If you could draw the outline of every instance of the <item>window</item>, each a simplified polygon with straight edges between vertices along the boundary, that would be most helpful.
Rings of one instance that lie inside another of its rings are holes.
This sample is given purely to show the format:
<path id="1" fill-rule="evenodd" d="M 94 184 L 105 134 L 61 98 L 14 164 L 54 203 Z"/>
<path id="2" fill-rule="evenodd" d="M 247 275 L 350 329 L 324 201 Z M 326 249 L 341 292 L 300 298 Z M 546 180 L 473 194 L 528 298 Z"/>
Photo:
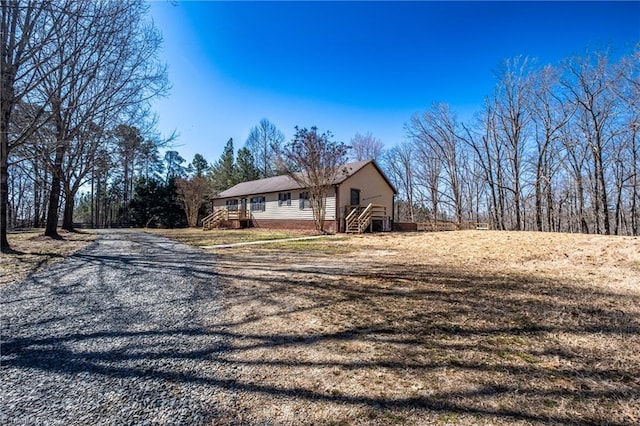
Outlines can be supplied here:
<path id="1" fill-rule="evenodd" d="M 266 200 L 264 196 L 260 196 L 258 197 L 252 197 L 250 201 L 250 210 L 253 211 L 265 211 L 265 202 Z"/>
<path id="2" fill-rule="evenodd" d="M 226 201 L 226 205 L 227 209 L 231 211 L 235 211 L 238 210 L 238 200 L 236 199 L 232 200 L 228 200 Z"/>
<path id="3" fill-rule="evenodd" d="M 351 200 L 351 205 L 360 205 L 360 190 L 358 189 L 351 188 L 350 192 Z"/>
<path id="4" fill-rule="evenodd" d="M 289 192 L 285 193 L 279 193 L 278 196 L 278 206 L 286 205 L 289 206 L 291 205 L 291 194 L 292 193 Z"/>
<path id="5" fill-rule="evenodd" d="M 309 199 L 309 192 L 300 192 L 299 197 L 299 208 L 300 210 L 304 210 L 306 208 L 310 208 L 311 206 Z"/>

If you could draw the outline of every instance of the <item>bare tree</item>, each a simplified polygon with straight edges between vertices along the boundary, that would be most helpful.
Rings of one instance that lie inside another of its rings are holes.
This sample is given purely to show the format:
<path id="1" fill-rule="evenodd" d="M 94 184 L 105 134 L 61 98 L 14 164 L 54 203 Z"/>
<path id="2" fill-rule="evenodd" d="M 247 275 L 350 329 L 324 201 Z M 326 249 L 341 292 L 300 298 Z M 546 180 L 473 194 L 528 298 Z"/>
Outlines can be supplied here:
<path id="1" fill-rule="evenodd" d="M 79 136 L 85 126 L 91 122 L 102 122 L 107 116 L 111 121 L 143 116 L 149 98 L 166 93 L 166 68 L 158 63 L 156 57 L 162 39 L 157 31 L 144 20 L 148 6 L 140 1 L 119 2 L 73 3 L 73 19 L 67 28 L 58 28 L 60 32 L 71 32 L 74 36 L 66 43 L 56 45 L 56 58 L 62 65 L 54 72 L 44 76 L 42 91 L 48 95 L 57 144 L 52 167 L 52 182 L 45 235 L 56 238 L 61 183 L 64 176 L 64 160 L 68 153 L 71 142 Z"/>
<path id="2" fill-rule="evenodd" d="M 399 197 L 404 199 L 407 204 L 405 215 L 398 214 L 398 219 L 401 220 L 406 216 L 409 221 L 414 222 L 416 217 L 415 206 L 416 191 L 415 174 L 415 149 L 413 144 L 408 140 L 389 149 L 383 156 L 383 167 L 392 182 L 399 192 Z"/>
<path id="3" fill-rule="evenodd" d="M 484 111 L 479 116 L 479 120 L 474 129 L 461 124 L 465 131 L 465 136 L 461 138 L 475 153 L 475 158 L 484 176 L 484 180 L 489 190 L 489 214 L 494 228 L 504 230 L 505 224 L 504 177 L 504 150 L 497 137 L 497 119 L 494 106 L 490 100 L 486 98 Z"/>
<path id="4" fill-rule="evenodd" d="M 640 229 L 640 135 L 640 43 L 638 43 L 631 55 L 622 59 L 619 65 L 619 72 L 621 77 L 620 85 L 613 86 L 618 97 L 627 107 L 627 122 L 624 126 L 626 130 L 627 140 L 625 153 L 621 155 L 621 159 L 626 159 L 626 178 L 628 193 L 630 231 L 632 235 L 639 235 Z"/>
<path id="5" fill-rule="evenodd" d="M 563 130 L 560 136 L 563 147 L 566 153 L 565 160 L 563 164 L 571 177 L 572 181 L 570 186 L 573 214 L 571 215 L 577 223 L 576 229 L 580 232 L 585 233 L 589 233 L 589 228 L 586 213 L 585 179 L 588 150 L 586 146 L 580 141 L 580 136 L 572 126 Z"/>
<path id="6" fill-rule="evenodd" d="M 29 173 L 25 175 L 31 182 L 32 189 L 31 194 L 33 198 L 32 204 L 33 208 L 31 219 L 31 226 L 38 227 L 44 222 L 44 212 L 46 208 L 46 201 L 48 194 L 48 184 L 50 175 L 48 167 L 48 159 L 55 146 L 51 140 L 50 122 L 43 122 L 30 136 L 21 143 L 13 147 L 9 156 L 9 177 L 17 168 L 24 169 L 29 168 Z M 38 106 L 21 102 L 15 108 L 12 114 L 12 118 L 9 128 L 9 139 L 13 140 L 14 136 L 20 133 L 22 129 L 31 125 L 34 111 Z M 44 116 L 42 121 L 47 120 Z"/>
<path id="7" fill-rule="evenodd" d="M 408 127 L 408 134 L 414 143 L 408 148 L 406 144 L 401 144 L 387 151 L 382 165 L 399 191 L 399 205 L 411 200 L 407 205 L 416 210 L 428 203 L 432 219 L 450 205 L 458 218 L 489 218 L 496 229 L 531 229 L 555 231 L 638 234 L 640 225 L 640 136 L 640 44 L 631 55 L 624 57 L 616 64 L 611 64 L 606 53 L 574 58 L 557 67 L 532 68 L 528 60 L 519 58 L 507 61 L 498 77 L 495 92 L 488 98 L 475 123 L 457 125 L 454 114 L 436 106 L 413 118 Z M 407 216 L 414 220 L 417 214 L 408 211 Z"/>
<path id="8" fill-rule="evenodd" d="M 417 160 L 414 166 L 415 170 L 413 173 L 415 180 L 416 195 L 420 195 L 422 199 L 426 198 L 430 205 L 431 219 L 434 223 L 438 221 L 438 215 L 440 214 L 442 174 L 442 161 L 436 152 L 428 145 L 422 145 L 414 142 Z M 426 192 L 426 194 L 421 190 L 423 187 Z M 413 198 L 415 204 L 415 198 Z"/>
<path id="9" fill-rule="evenodd" d="M 275 125 L 265 118 L 260 121 L 258 125 L 252 128 L 246 141 L 245 146 L 252 154 L 260 178 L 272 177 L 278 174 L 278 165 L 277 160 L 279 156 L 282 145 L 285 139 L 284 135 Z"/>
<path id="10" fill-rule="evenodd" d="M 453 210 L 457 222 L 462 222 L 462 182 L 460 158 L 462 148 L 462 142 L 459 136 L 460 129 L 456 118 L 447 104 L 435 104 L 421 115 L 414 115 L 410 123 L 407 127 L 408 134 L 413 138 L 419 156 L 423 159 L 422 164 L 428 164 L 432 170 L 443 170 L 444 182 L 438 172 L 437 179 L 428 178 L 432 199 L 435 199 L 436 192 L 440 193 L 447 203 Z"/>
<path id="11" fill-rule="evenodd" d="M 567 125 L 573 114 L 574 110 L 559 91 L 559 74 L 556 68 L 547 66 L 535 74 L 532 105 L 533 121 L 535 129 L 534 135 L 536 144 L 535 162 L 535 214 L 536 230 L 543 231 L 543 205 L 546 199 L 547 203 L 546 225 L 548 230 L 552 230 L 551 216 L 553 207 L 552 182 L 557 166 L 554 161 L 559 159 L 557 153 L 559 148 L 558 143 L 562 129 Z"/>
<path id="12" fill-rule="evenodd" d="M 61 170 L 61 182 L 64 195 L 64 200 L 63 221 L 62 228 L 69 231 L 74 230 L 73 217 L 76 196 L 81 186 L 87 182 L 93 167 L 98 149 L 103 142 L 104 133 L 104 129 L 94 123 L 90 123 L 82 129 L 74 139 L 69 142 L 69 148 L 65 154 Z"/>
<path id="13" fill-rule="evenodd" d="M 350 154 L 351 159 L 355 161 L 379 160 L 383 150 L 384 145 L 380 139 L 374 137 L 372 133 L 368 132 L 363 135 L 357 132 L 353 137 L 350 142 L 351 147 Z"/>
<path id="14" fill-rule="evenodd" d="M 610 148 L 617 131 L 615 124 L 619 99 L 614 93 L 612 88 L 618 81 L 619 76 L 613 73 L 606 54 L 600 54 L 595 57 L 589 56 L 574 58 L 566 63 L 567 76 L 563 81 L 564 86 L 568 91 L 572 101 L 578 110 L 574 123 L 580 128 L 590 150 L 592 169 L 589 177 L 593 181 L 594 201 L 594 216 L 596 232 L 600 233 L 602 223 L 604 233 L 608 235 L 611 231 L 609 208 L 609 197 L 605 173 L 608 166 L 606 152 Z"/>
<path id="15" fill-rule="evenodd" d="M 1 13 L 0 22 L 0 113 L 0 251 L 7 253 L 10 249 L 7 238 L 8 174 L 8 161 L 11 150 L 26 142 L 33 133 L 47 121 L 45 105 L 48 99 L 40 97 L 35 89 L 42 83 L 43 75 L 54 71 L 60 66 L 60 62 L 52 61 L 53 51 L 51 47 L 53 43 L 64 43 L 67 39 L 55 29 L 65 25 L 69 16 L 64 11 L 70 0 L 62 2 L 45 2 L 37 0 L 9 0 L 0 2 Z M 15 107 L 22 103 L 34 106 L 23 111 L 30 111 L 29 119 L 17 131 L 9 132 Z"/>
<path id="16" fill-rule="evenodd" d="M 523 230 L 522 197 L 522 180 L 524 157 L 527 142 L 526 127 L 530 119 L 529 109 L 531 92 L 531 82 L 529 76 L 529 62 L 527 58 L 515 58 L 505 61 L 504 68 L 494 94 L 494 103 L 496 118 L 496 142 L 505 148 L 509 185 L 503 185 L 502 189 L 507 189 L 512 195 L 515 220 L 515 230 Z"/>
<path id="17" fill-rule="evenodd" d="M 189 228 L 197 226 L 198 216 L 199 211 L 208 196 L 211 192 L 211 186 L 208 180 L 203 176 L 195 176 L 189 179 L 184 179 L 180 178 L 176 180 L 177 199 L 185 212 Z"/>
<path id="18" fill-rule="evenodd" d="M 631 141 L 630 146 L 631 156 L 630 179 L 631 177 L 630 211 L 631 227 L 632 235 L 636 236 L 639 235 L 640 212 L 638 207 L 640 204 L 640 152 L 640 117 L 637 117 L 635 121 L 631 125 Z"/>
<path id="19" fill-rule="evenodd" d="M 293 140 L 286 145 L 284 149 L 285 162 L 287 174 L 301 187 L 309 190 L 310 200 L 316 230 L 323 233 L 326 213 L 326 201 L 328 194 L 341 170 L 339 169 L 346 161 L 348 148 L 344 143 L 333 141 L 331 132 L 318 133 L 318 129 L 314 126 L 309 129 L 295 127 L 296 131 Z"/>

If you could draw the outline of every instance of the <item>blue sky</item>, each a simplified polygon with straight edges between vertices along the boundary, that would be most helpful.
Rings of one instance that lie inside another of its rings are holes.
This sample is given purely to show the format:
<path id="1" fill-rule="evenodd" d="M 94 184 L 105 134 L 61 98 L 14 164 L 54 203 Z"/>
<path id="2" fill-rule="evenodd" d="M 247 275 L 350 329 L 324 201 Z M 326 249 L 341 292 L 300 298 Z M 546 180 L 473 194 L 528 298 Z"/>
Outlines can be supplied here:
<path id="1" fill-rule="evenodd" d="M 355 133 L 371 132 L 389 147 L 404 139 L 404 125 L 413 114 L 425 110 L 434 102 L 448 102 L 463 120 L 479 109 L 495 83 L 494 73 L 505 59 L 524 54 L 546 65 L 589 50 L 609 48 L 614 56 L 628 53 L 640 39 L 640 2 L 250 2 L 166 1 L 151 2 L 151 16 L 165 38 L 160 58 L 168 64 L 172 93 L 155 104 L 160 132 L 166 136 L 174 130 L 180 134 L 175 147 L 188 162 L 199 152 L 210 162 L 217 160 L 227 139 L 233 138 L 236 149 L 243 145 L 251 128 L 263 118 L 270 119 L 290 140 L 296 125 L 303 127 L 318 126 L 321 131 L 330 130 L 337 140 L 348 142 Z"/>

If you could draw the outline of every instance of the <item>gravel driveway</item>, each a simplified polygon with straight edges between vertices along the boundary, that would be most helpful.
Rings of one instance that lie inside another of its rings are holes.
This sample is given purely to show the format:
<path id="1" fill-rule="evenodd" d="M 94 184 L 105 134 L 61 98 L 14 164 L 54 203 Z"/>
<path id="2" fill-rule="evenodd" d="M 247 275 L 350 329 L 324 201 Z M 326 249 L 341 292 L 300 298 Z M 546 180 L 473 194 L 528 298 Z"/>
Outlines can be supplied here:
<path id="1" fill-rule="evenodd" d="M 119 230 L 100 232 L 99 237 L 90 247 L 21 283 L 0 289 L 1 313 L 0 424 L 199 424 L 224 420 L 225 392 L 232 382 L 224 373 L 225 367 L 217 359 L 225 350 L 225 343 L 214 324 L 219 307 L 217 279 L 213 269 L 213 257 L 205 252 L 153 235 Z"/>

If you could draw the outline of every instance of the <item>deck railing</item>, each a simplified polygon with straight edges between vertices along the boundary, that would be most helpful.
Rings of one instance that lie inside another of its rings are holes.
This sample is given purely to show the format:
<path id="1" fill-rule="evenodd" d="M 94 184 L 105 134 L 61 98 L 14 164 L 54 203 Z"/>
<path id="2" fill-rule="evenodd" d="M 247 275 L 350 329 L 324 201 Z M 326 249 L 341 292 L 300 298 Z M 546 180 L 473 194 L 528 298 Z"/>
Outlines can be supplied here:
<path id="1" fill-rule="evenodd" d="M 227 220 L 228 211 L 225 207 L 224 209 L 215 210 L 210 214 L 203 219 L 202 222 L 203 230 L 210 230 L 220 225 L 223 221 Z"/>
<path id="2" fill-rule="evenodd" d="M 250 216 L 249 212 L 245 209 L 231 209 L 231 210 L 226 207 L 222 207 L 215 210 L 207 216 L 202 220 L 203 230 L 210 230 L 217 227 L 221 225 L 225 222 L 231 220 L 249 220 Z"/>
<path id="3" fill-rule="evenodd" d="M 386 207 L 381 205 L 370 204 L 365 207 L 357 206 L 346 206 L 352 209 L 345 219 L 345 231 L 348 233 L 363 233 L 371 224 L 374 219 L 386 220 Z"/>

